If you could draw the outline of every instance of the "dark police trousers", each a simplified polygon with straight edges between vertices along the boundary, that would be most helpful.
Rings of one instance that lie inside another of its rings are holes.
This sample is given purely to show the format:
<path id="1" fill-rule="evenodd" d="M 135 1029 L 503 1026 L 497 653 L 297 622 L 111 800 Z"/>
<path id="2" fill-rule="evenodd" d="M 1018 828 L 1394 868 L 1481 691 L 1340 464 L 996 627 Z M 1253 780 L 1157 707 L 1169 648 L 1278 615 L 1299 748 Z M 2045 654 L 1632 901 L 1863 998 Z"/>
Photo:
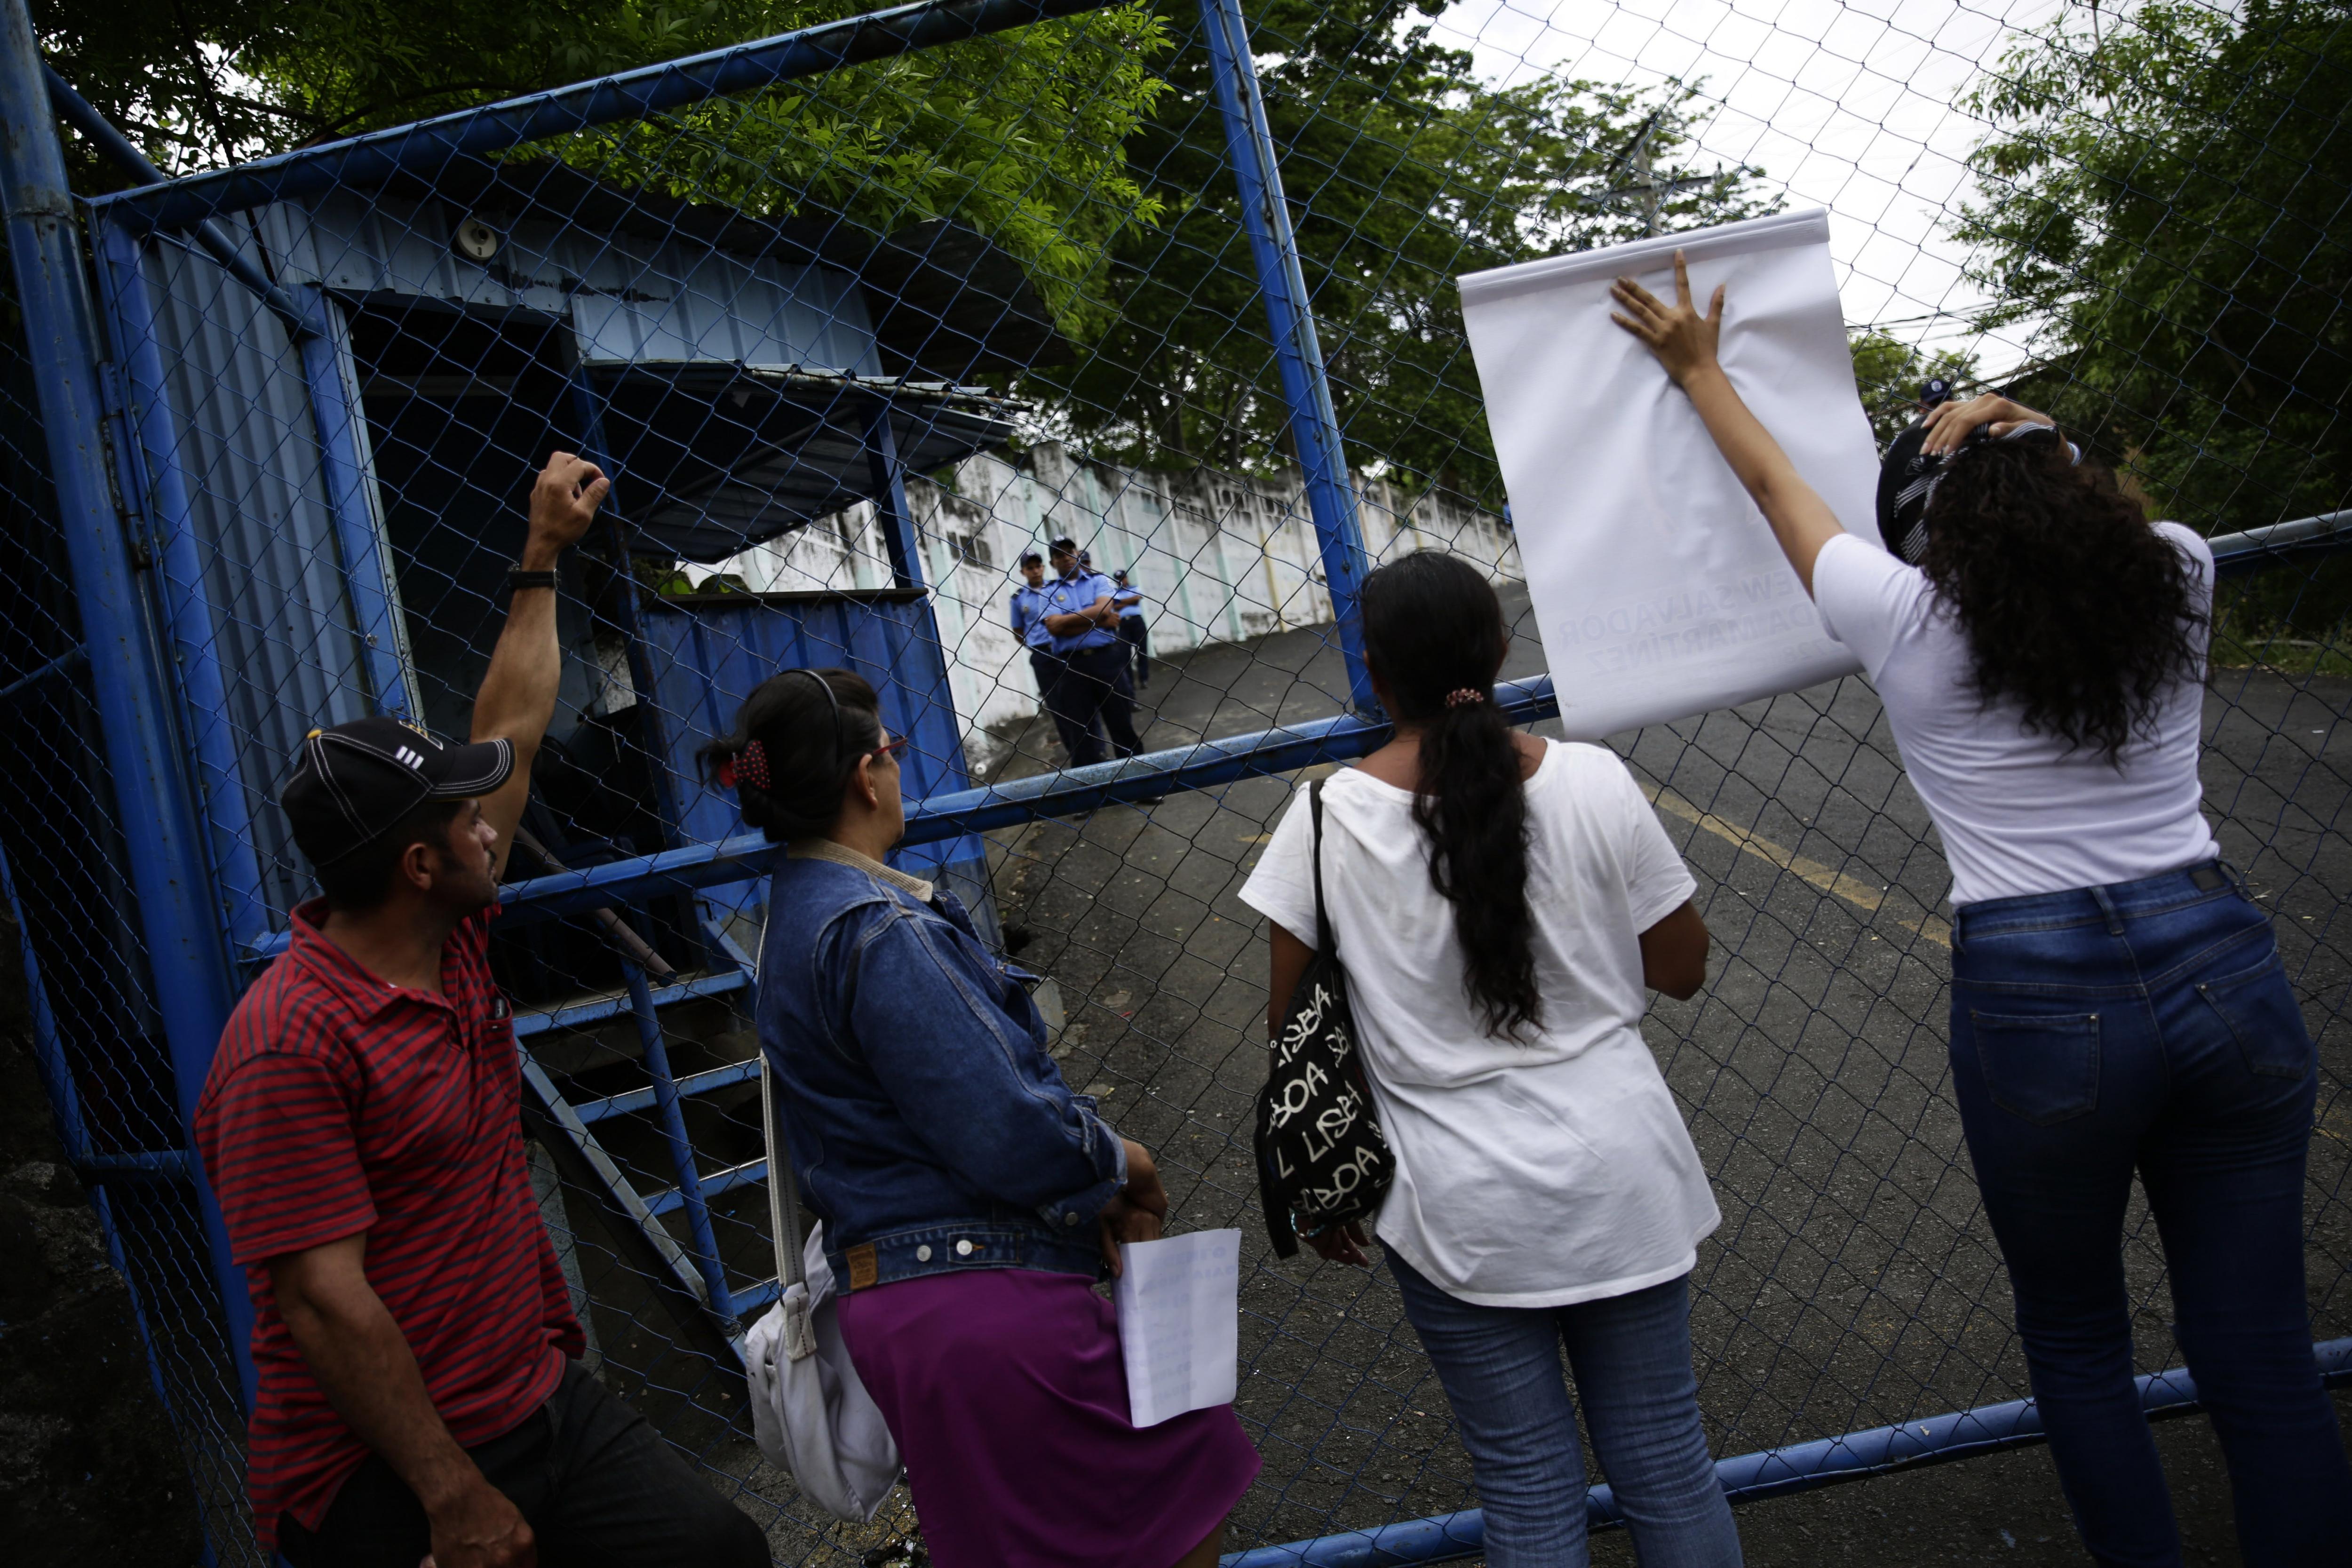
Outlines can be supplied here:
<path id="1" fill-rule="evenodd" d="M 488 1481 L 513 1501 L 535 1534 L 540 1568 L 767 1568 L 772 1560 L 762 1529 L 715 1489 L 641 1417 L 572 1362 L 554 1394 L 513 1431 L 467 1450 Z M 287 1515 L 280 1520 L 279 1552 L 297 1568 L 415 1568 L 431 1547 L 429 1523 L 416 1497 L 381 1457 L 372 1455 L 343 1484 L 315 1534 Z"/>
<path id="2" fill-rule="evenodd" d="M 1074 765 L 1081 753 L 1082 744 L 1079 737 L 1084 731 L 1074 728 L 1066 720 L 1057 703 L 1056 688 L 1066 668 L 1066 660 L 1042 648 L 1031 647 L 1030 660 L 1041 699 L 1061 741 Z"/>
<path id="3" fill-rule="evenodd" d="M 1073 766 L 1106 761 L 1102 740 L 1092 731 L 1098 719 L 1117 755 L 1134 756 L 1142 748 L 1132 723 L 1133 692 L 1129 675 L 1129 647 L 1123 642 L 1115 641 L 1100 647 L 1083 648 L 1066 656 L 1048 704 L 1071 755 Z"/>

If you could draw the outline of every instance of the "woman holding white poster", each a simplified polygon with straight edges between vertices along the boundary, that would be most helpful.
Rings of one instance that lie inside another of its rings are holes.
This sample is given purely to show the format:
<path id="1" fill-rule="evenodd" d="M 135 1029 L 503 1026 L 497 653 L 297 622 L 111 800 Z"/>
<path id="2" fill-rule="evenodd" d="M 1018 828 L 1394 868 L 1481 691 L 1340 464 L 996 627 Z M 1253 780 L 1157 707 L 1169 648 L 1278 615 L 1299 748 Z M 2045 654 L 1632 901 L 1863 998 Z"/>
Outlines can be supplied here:
<path id="1" fill-rule="evenodd" d="M 2182 1553 L 2163 1475 L 2133 1378 L 2131 1320 L 2120 1242 L 2136 1170 L 2166 1246 L 2179 1341 L 2228 1460 L 2244 1560 L 2255 1568 L 2341 1563 L 2352 1537 L 2352 1468 L 2312 1354 L 2302 1209 L 2316 1089 L 2316 1052 L 2284 973 L 2269 919 L 2224 865 L 2202 814 L 2198 763 L 2213 564 L 2204 542 L 2179 523 L 2155 523 L 2042 416 L 1998 396 L 1941 405 L 1928 415 L 1905 504 L 1924 504 L 1921 562 L 1915 567 L 1848 534 L 1732 389 L 1715 355 L 1724 291 L 1700 314 L 1677 257 L 1678 301 L 1671 307 L 1621 279 L 1616 321 L 1647 344 L 1691 401 L 1834 633 L 1863 661 L 1953 869 L 1951 1078 L 1989 1218 L 2008 1263 L 2032 1388 L 2079 1532 L 2102 1564 L 2178 1565 Z"/>
<path id="2" fill-rule="evenodd" d="M 1720 1220 L 1696 1150 L 1639 1026 L 1652 986 L 1686 999 L 1704 984 L 1709 935 L 1689 898 L 1695 883 L 1623 763 L 1606 747 L 1543 742 L 1515 731 L 1495 704 L 1494 682 L 1508 647 L 1499 601 L 1483 574 L 1454 556 L 1424 551 L 1381 566 L 1364 580 L 1360 600 L 1369 671 L 1397 732 L 1387 745 L 1323 784 L 1322 879 L 1336 949 L 1346 967 L 1360 1053 L 1396 1170 L 1373 1226 L 1473 1461 L 1491 1568 L 1564 1568 L 1589 1561 L 1578 1406 L 1643 1562 L 1683 1568 L 1734 1568 L 1740 1545 L 1699 1418 L 1688 1324 L 1688 1284 L 1697 1244 Z M 1271 1030 L 1278 1030 L 1318 932 L 1312 815 L 1301 792 L 1240 895 L 1271 921 Z M 1325 1258 L 1366 1265 L 1362 1230 L 1344 1224 L 1303 1237 Z M 1560 1370 L 1564 1343 L 1577 1381 L 1573 1398 Z"/>

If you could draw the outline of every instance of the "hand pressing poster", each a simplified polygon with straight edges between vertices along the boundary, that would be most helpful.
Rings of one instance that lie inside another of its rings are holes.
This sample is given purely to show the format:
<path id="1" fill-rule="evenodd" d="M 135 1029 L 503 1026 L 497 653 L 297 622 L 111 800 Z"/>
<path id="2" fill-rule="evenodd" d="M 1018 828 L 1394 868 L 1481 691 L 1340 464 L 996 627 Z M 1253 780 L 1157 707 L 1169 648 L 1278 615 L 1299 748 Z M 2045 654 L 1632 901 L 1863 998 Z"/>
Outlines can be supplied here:
<path id="1" fill-rule="evenodd" d="M 1876 448 L 1857 395 L 1828 247 L 1827 215 L 1819 211 L 1772 216 L 1467 275 L 1459 279 L 1466 323 L 1528 581 L 1568 736 L 1584 741 L 1792 689 L 1860 669 L 1857 660 L 1830 636 L 1766 523 L 1715 447 L 1696 411 L 1640 342 L 1611 321 L 1610 283 L 1626 275 L 1671 302 L 1674 250 L 1683 248 L 1701 310 L 1717 284 L 1727 285 L 1718 356 L 1730 382 L 1847 529 L 1875 543 Z"/>

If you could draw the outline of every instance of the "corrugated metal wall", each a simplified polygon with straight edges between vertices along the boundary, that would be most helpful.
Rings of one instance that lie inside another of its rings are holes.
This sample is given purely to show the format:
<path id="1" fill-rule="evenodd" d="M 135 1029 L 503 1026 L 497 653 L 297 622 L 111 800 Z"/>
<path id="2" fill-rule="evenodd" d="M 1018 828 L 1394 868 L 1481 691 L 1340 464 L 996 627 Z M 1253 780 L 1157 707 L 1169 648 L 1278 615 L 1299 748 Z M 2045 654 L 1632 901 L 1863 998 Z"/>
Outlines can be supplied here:
<path id="1" fill-rule="evenodd" d="M 272 802 L 303 733 L 368 711 L 365 652 L 349 598 L 300 348 L 262 302 L 177 238 L 164 234 L 140 241 L 140 269 L 167 407 L 149 411 L 152 463 L 170 470 L 156 483 L 159 543 L 182 529 L 193 535 L 195 580 L 173 583 L 222 673 L 220 714 L 190 714 L 191 725 L 226 724 L 233 766 L 206 775 L 215 833 L 243 839 L 258 866 L 259 900 L 274 927 L 308 888 Z M 466 213 L 452 202 L 337 192 L 309 206 L 281 203 L 228 226 L 268 272 L 288 288 L 324 287 L 338 300 L 382 308 L 404 297 L 469 309 L 536 311 L 571 327 L 582 358 L 592 363 L 723 362 L 877 374 L 881 365 L 862 287 L 844 268 L 715 250 L 701 243 L 596 231 L 546 216 L 514 220 L 487 263 L 466 258 L 452 244 Z M 362 425 L 355 453 L 380 540 L 383 510 Z M 347 390 L 362 386 L 347 344 L 338 343 L 335 363 Z M 216 859 L 235 859 L 236 842 L 217 842 Z M 461 465 L 481 454 L 455 448 L 446 461 Z"/>

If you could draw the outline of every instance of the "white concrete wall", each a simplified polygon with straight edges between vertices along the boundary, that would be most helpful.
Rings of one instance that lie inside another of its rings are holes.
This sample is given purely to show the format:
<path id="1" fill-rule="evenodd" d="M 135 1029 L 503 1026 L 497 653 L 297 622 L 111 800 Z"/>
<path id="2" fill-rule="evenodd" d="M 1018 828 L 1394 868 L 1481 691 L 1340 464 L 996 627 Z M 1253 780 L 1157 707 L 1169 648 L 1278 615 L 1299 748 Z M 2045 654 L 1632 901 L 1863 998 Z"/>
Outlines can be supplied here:
<path id="1" fill-rule="evenodd" d="M 1154 657 L 1331 621 L 1315 532 L 1297 472 L 1269 479 L 1198 469 L 1178 475 L 1090 462 L 1055 443 L 1030 448 L 1024 467 L 984 454 L 957 467 L 951 489 L 924 478 L 908 482 L 968 752 L 977 765 L 1000 745 L 987 731 L 1035 714 L 1040 701 L 1025 658 L 1008 627 L 1008 605 L 1021 554 L 1066 534 L 1089 552 L 1097 571 L 1126 569 L 1143 594 Z M 1478 564 L 1497 581 L 1522 576 L 1515 541 L 1502 519 L 1441 497 L 1412 498 L 1386 481 L 1356 477 L 1365 548 L 1377 563 L 1423 548 L 1446 549 Z M 754 592 L 887 585 L 891 577 L 871 507 L 863 505 L 751 550 L 714 570 L 739 573 Z"/>

